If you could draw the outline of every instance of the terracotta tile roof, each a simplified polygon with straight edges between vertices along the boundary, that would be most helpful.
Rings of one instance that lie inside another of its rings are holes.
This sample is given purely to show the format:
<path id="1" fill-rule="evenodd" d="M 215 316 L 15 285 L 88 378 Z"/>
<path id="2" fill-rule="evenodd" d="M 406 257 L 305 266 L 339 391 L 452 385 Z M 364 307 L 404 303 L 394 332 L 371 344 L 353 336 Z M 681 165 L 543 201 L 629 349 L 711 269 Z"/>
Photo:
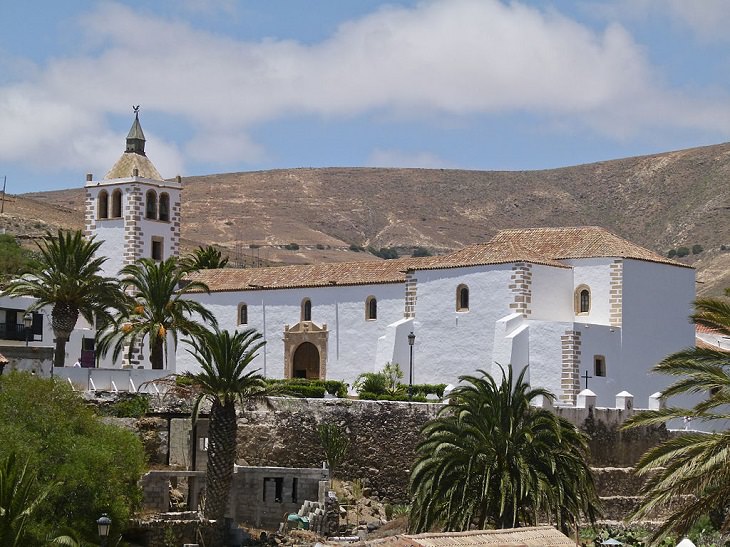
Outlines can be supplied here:
<path id="1" fill-rule="evenodd" d="M 386 260 L 382 261 L 343 263 L 324 263 L 320 264 L 262 268 L 236 269 L 229 268 L 212 270 L 202 270 L 190 275 L 190 279 L 201 281 L 207 284 L 212 292 L 250 290 L 295 288 L 318 287 L 341 285 L 356 285 L 398 283 L 404 283 L 406 268 L 400 260 Z"/>
<path id="2" fill-rule="evenodd" d="M 470 245 L 443 258 L 442 262 L 451 262 L 457 266 L 472 265 L 501 264 L 507 263 L 524 262 L 553 266 L 563 268 L 570 268 L 570 266 L 534 251 L 519 242 L 511 241 L 492 241 L 487 243 Z"/>
<path id="3" fill-rule="evenodd" d="M 448 255 L 417 258 L 404 258 L 384 261 L 331 263 L 250 269 L 238 269 L 204 270 L 191 275 L 191 279 L 205 282 L 212 292 L 317 287 L 340 285 L 354 285 L 404 283 L 407 271 L 444 269 L 485 265 L 525 262 L 563 268 L 571 267 L 557 260 L 566 258 L 609 257 L 624 257 L 683 266 L 642 248 L 598 227 L 578 228 L 545 228 L 529 230 L 502 230 L 488 243 L 471 245 Z"/>
<path id="4" fill-rule="evenodd" d="M 133 176 L 133 169 L 137 168 L 139 177 L 155 180 L 163 180 L 162 177 L 148 157 L 136 153 L 124 152 L 119 159 L 105 176 L 105 179 L 129 178 Z"/>
<path id="5" fill-rule="evenodd" d="M 401 546 L 444 547 L 449 546 L 466 547 L 486 545 L 491 545 L 503 547 L 573 547 L 575 542 L 551 526 L 537 526 L 512 529 L 490 530 L 475 530 L 464 532 L 436 533 L 429 533 L 413 535 L 400 535 L 389 538 L 367 542 L 366 545 Z"/>
<path id="6" fill-rule="evenodd" d="M 617 257 L 641 260 L 691 268 L 690 266 L 671 260 L 622 238 L 603 228 L 595 226 L 579 227 L 547 228 L 500 230 L 490 242 L 513 242 L 528 248 L 544 257 L 558 260 L 576 258 Z"/>
<path id="7" fill-rule="evenodd" d="M 400 283 L 405 282 L 406 272 L 410 270 L 421 270 L 440 269 L 520 262 L 528 262 L 564 268 L 571 267 L 562 263 L 545 258 L 516 244 L 493 244 L 489 243 L 470 246 L 451 254 L 442 256 L 397 259 L 384 261 L 331 263 L 250 269 L 234 269 L 204 270 L 191 275 L 189 278 L 205 282 L 212 292 L 250 290 L 319 287 L 339 285 L 354 285 Z"/>

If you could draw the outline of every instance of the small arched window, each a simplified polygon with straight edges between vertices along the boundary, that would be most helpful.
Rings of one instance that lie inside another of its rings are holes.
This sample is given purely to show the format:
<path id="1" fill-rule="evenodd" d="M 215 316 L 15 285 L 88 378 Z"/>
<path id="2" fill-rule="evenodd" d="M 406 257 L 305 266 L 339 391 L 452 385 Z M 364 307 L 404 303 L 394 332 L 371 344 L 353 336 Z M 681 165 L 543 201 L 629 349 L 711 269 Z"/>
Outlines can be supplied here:
<path id="1" fill-rule="evenodd" d="M 98 219 L 108 219 L 108 194 L 105 190 L 98 193 Z"/>
<path id="2" fill-rule="evenodd" d="M 377 320 L 377 299 L 373 296 L 371 296 L 366 299 L 366 320 Z"/>
<path id="3" fill-rule="evenodd" d="M 238 325 L 248 325 L 248 318 L 247 303 L 240 303 L 238 309 Z"/>
<path id="4" fill-rule="evenodd" d="M 463 312 L 469 310 L 469 290 L 468 286 L 462 284 L 457 287 L 456 296 L 456 311 Z"/>
<path id="5" fill-rule="evenodd" d="M 112 193 L 112 207 L 111 214 L 112 218 L 121 218 L 122 214 L 122 194 L 121 190 L 117 189 Z"/>
<path id="6" fill-rule="evenodd" d="M 149 190 L 146 195 L 146 199 L 145 216 L 148 219 L 157 219 L 157 194 L 153 190 Z"/>
<path id="7" fill-rule="evenodd" d="M 159 199 L 159 221 L 169 221 L 170 218 L 169 213 L 169 194 L 165 193 L 161 193 Z"/>
<path id="8" fill-rule="evenodd" d="M 576 288 L 574 300 L 575 313 L 579 315 L 583 314 L 584 315 L 590 312 L 591 299 L 590 288 L 585 285 L 581 285 Z"/>
<path id="9" fill-rule="evenodd" d="M 311 315 L 312 307 L 311 300 L 307 298 L 302 300 L 301 309 L 301 321 L 311 321 Z"/>

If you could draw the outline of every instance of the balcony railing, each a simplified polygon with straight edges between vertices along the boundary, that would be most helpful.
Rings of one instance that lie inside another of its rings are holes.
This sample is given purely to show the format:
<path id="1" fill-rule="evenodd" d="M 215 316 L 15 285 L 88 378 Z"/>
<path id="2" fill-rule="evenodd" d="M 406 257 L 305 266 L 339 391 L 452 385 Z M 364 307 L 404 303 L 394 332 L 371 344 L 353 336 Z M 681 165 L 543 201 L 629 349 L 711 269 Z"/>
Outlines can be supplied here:
<path id="1" fill-rule="evenodd" d="M 23 323 L 0 323 L 0 339 L 7 340 L 13 340 L 24 341 L 26 334 L 26 328 Z M 33 340 L 33 335 L 30 328 L 28 328 L 28 332 L 29 340 Z"/>

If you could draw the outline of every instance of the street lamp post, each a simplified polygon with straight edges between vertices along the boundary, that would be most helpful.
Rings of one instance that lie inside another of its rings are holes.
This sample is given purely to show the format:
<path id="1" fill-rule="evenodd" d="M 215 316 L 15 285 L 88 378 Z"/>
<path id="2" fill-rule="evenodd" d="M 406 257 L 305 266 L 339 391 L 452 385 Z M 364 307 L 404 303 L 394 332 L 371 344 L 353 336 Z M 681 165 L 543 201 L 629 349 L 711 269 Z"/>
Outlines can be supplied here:
<path id="1" fill-rule="evenodd" d="M 28 347 L 29 343 L 29 335 L 33 322 L 33 317 L 31 313 L 25 313 L 23 319 L 25 339 L 25 346 Z"/>
<path id="2" fill-rule="evenodd" d="M 409 384 L 408 393 L 409 400 L 411 400 L 413 395 L 413 348 L 415 341 L 416 336 L 412 331 L 408 336 L 408 340 L 410 352 L 409 380 Z"/>
<path id="3" fill-rule="evenodd" d="M 110 531 L 112 521 L 105 512 L 97 521 L 98 533 L 101 539 L 101 546 L 104 547 L 107 545 L 107 541 Z"/>

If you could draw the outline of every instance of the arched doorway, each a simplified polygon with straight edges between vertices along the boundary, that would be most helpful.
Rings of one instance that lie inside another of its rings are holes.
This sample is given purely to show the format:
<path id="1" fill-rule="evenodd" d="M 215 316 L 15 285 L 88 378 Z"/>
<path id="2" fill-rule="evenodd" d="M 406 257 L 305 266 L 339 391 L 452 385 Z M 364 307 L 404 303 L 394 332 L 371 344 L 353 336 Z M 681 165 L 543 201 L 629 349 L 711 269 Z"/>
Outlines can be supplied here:
<path id="1" fill-rule="evenodd" d="M 320 356 L 318 348 L 310 342 L 304 342 L 296 348 L 293 358 L 292 369 L 292 377 L 297 378 L 319 379 L 320 370 Z"/>
<path id="2" fill-rule="evenodd" d="M 326 323 L 319 326 L 310 321 L 302 321 L 293 326 L 285 325 L 284 336 L 284 378 L 291 378 L 298 377 L 312 379 L 326 379 L 327 370 L 328 338 L 328 332 Z"/>

